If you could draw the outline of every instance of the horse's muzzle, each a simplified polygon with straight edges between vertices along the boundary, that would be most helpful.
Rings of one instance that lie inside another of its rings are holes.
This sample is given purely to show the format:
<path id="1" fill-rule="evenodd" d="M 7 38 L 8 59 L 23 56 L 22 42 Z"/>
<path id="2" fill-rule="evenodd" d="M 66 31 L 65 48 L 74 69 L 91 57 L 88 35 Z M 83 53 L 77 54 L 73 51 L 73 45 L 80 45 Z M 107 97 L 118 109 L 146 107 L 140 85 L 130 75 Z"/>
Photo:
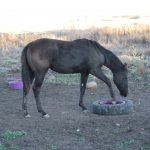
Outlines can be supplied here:
<path id="1" fill-rule="evenodd" d="M 128 97 L 127 96 L 128 93 L 123 91 L 124 92 L 120 92 L 120 95 L 124 97 Z"/>

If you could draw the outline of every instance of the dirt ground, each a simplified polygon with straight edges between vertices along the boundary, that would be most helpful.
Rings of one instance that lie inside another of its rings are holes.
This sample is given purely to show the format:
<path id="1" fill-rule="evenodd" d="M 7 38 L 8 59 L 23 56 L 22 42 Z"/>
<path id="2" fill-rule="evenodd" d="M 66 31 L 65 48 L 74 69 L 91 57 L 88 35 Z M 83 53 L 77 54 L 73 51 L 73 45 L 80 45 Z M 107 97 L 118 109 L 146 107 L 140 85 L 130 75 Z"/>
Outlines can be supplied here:
<path id="1" fill-rule="evenodd" d="M 41 97 L 43 106 L 45 110 L 51 117 L 47 119 L 41 117 L 41 115 L 37 112 L 34 98 L 32 92 L 30 93 L 29 98 L 28 107 L 31 117 L 32 118 L 24 118 L 21 108 L 22 96 L 22 90 L 12 90 L 6 85 L 5 81 L 7 77 L 2 76 L 4 77 L 0 77 L 0 115 L 1 113 L 0 122 L 0 134 L 8 130 L 13 131 L 19 131 L 17 130 L 25 131 L 27 135 L 17 139 L 8 144 L 14 144 L 19 150 L 127 150 L 150 150 L 150 86 L 146 83 L 150 82 L 149 78 L 140 80 L 133 80 L 129 79 L 129 92 L 128 99 L 133 100 L 134 104 L 134 112 L 128 115 L 112 116 L 102 116 L 91 113 L 93 112 L 85 113 L 82 112 L 78 105 L 79 93 L 79 85 L 73 85 L 69 86 L 63 85 L 57 85 L 46 83 L 42 86 Z M 108 94 L 108 90 L 106 86 L 103 82 L 99 81 L 97 91 L 92 93 L 88 89 L 85 94 L 84 101 L 89 110 L 91 109 L 92 102 L 105 98 L 109 98 Z M 114 85 L 115 91 L 117 95 L 119 93 Z"/>

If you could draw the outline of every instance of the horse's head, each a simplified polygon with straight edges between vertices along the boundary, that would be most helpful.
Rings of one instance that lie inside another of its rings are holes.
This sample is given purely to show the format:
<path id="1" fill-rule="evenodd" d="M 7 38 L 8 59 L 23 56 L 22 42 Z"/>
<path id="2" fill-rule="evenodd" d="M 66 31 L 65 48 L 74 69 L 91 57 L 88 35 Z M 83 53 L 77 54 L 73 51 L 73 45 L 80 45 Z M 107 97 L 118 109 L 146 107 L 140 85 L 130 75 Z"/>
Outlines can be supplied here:
<path id="1" fill-rule="evenodd" d="M 113 78 L 115 84 L 120 92 L 120 96 L 121 95 L 125 97 L 127 96 L 128 92 L 128 75 L 127 64 L 124 64 L 121 69 L 113 74 L 114 77 Z"/>

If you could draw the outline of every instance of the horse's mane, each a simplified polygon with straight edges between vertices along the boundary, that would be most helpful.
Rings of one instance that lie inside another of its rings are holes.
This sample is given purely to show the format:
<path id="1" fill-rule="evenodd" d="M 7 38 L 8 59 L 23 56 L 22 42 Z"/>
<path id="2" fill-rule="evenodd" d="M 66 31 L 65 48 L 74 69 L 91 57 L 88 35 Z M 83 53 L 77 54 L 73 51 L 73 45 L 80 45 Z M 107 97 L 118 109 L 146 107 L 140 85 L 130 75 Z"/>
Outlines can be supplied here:
<path id="1" fill-rule="evenodd" d="M 103 53 L 103 54 L 105 58 L 105 65 L 111 69 L 115 71 L 117 71 L 118 69 L 121 70 L 119 69 L 124 67 L 122 66 L 124 66 L 120 60 L 114 53 L 109 50 L 105 48 L 97 42 L 92 40 L 89 40 L 90 43 L 102 53 Z"/>

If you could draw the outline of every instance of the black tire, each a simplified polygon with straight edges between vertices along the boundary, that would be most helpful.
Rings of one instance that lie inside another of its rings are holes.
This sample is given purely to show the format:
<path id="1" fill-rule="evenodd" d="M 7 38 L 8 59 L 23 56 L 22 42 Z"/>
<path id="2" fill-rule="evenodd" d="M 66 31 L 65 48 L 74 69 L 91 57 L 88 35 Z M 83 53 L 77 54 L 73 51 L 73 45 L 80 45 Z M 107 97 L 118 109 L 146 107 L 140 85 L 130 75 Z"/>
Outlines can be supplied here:
<path id="1" fill-rule="evenodd" d="M 127 100 L 125 101 L 115 101 L 114 103 L 110 103 L 107 101 L 101 101 L 103 102 L 97 101 L 93 102 L 92 108 L 93 112 L 93 113 L 101 115 L 119 115 L 128 114 L 132 112 L 133 112 L 134 108 L 133 110 L 133 102 L 131 100 Z"/>

